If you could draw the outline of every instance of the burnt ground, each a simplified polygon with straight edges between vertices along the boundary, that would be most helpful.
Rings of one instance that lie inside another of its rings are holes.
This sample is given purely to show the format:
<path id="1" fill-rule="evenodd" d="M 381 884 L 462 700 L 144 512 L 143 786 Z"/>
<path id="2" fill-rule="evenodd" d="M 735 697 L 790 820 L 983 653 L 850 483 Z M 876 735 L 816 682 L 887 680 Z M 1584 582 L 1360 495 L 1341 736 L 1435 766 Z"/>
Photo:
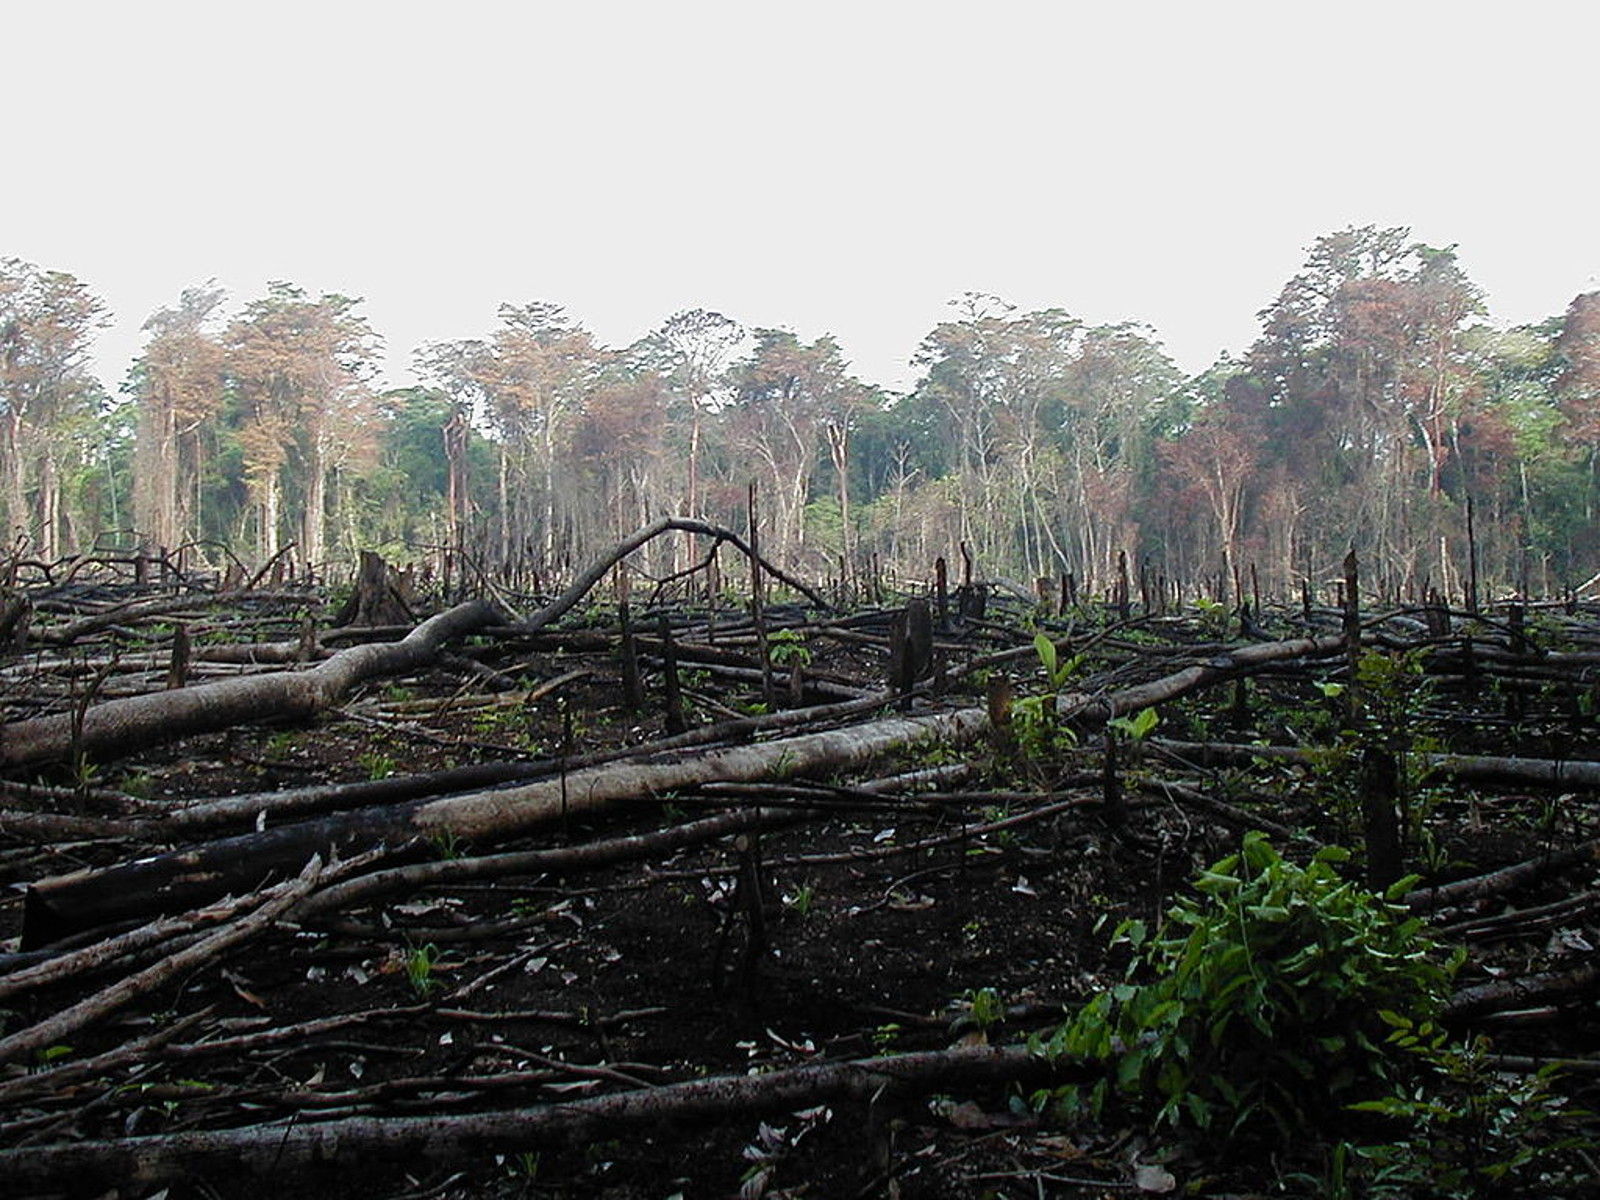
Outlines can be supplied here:
<path id="1" fill-rule="evenodd" d="M 872 771 L 878 777 L 968 762 L 972 773 L 929 798 L 707 793 L 659 796 L 608 819 L 492 850 L 578 843 L 661 827 L 754 801 L 830 807 L 802 823 L 600 870 L 510 877 L 429 889 L 257 939 L 74 1036 L 42 1065 L 69 1064 L 192 1018 L 173 1046 L 96 1077 L 1 1108 L 0 1147 L 356 1116 L 447 1115 L 548 1104 L 633 1087 L 1048 1033 L 1071 1009 L 1122 978 L 1107 933 L 1128 916 L 1156 920 L 1199 869 L 1238 845 L 1238 822 L 1136 789 L 1139 782 L 1181 778 L 1321 841 L 1350 839 L 1349 816 L 1328 799 L 1328 778 L 1287 766 L 1200 771 L 1145 749 L 1125 769 L 1133 809 L 1115 825 L 1100 811 L 1098 739 L 1026 756 L 988 745 L 961 754 L 926 745 Z M 977 1086 L 948 1094 L 809 1104 L 784 1112 L 661 1123 L 573 1146 L 545 1139 L 458 1161 L 372 1157 L 291 1180 L 213 1172 L 167 1190 L 169 1196 L 531 1196 L 1096 1197 L 1169 1191 L 1194 1195 L 1317 1194 L 1294 1173 L 1324 1171 L 1323 1146 L 1283 1158 L 1225 1160 L 1171 1132 L 1154 1134 L 1130 1120 L 1064 1123 L 1034 1114 L 1025 1089 Z M 581 667 L 592 672 L 531 703 L 494 703 L 457 669 L 374 686 L 310 725 L 250 727 L 183 741 L 104 767 L 82 807 L 105 809 L 107 791 L 168 805 L 278 787 L 425 772 L 471 761 L 646 743 L 663 731 L 655 690 L 644 712 L 627 712 L 611 652 L 484 641 L 471 652 L 517 694 Z M 1590 795 L 1435 787 L 1428 863 L 1441 878 L 1471 875 L 1595 833 Z M 1519 703 L 1513 729 L 1498 695 L 1439 687 L 1412 714 L 1452 730 L 1451 750 L 1549 752 L 1597 758 L 1593 729 L 1556 693 Z M 1263 678 L 1243 707 L 1225 690 L 1163 708 L 1163 735 L 1304 742 L 1327 721 L 1328 695 L 1307 677 Z M 1600 932 L 1592 907 L 1528 938 L 1476 941 L 1462 983 L 1581 961 Z M 1500 1053 L 1593 1055 L 1600 1027 L 1593 1000 L 1487 1023 Z M 3 867 L 13 883 L 129 858 L 126 846 L 94 839 L 44 846 L 13 837 Z M 1176 668 L 1171 654 L 1198 632 L 1176 626 L 1101 649 L 1090 664 L 1114 687 Z M 812 675 L 874 687 L 884 667 L 875 645 L 808 636 Z M 692 723 L 711 723 L 756 704 L 753 686 L 685 669 Z M 80 984 L 2 1001 L 19 1028 L 85 993 Z M 1593 865 L 1517 893 L 1518 908 L 1559 900 L 1594 886 Z M 486 848 L 443 841 L 411 854 L 467 857 Z M 1054 803 L 1054 814 L 988 832 L 971 831 Z M 17 935 L 21 904 L 0 907 L 4 937 Z M 1027 641 L 997 633 L 974 652 Z M 918 704 L 974 703 L 971 693 Z M 1017 666 L 1025 692 L 1038 665 Z"/>

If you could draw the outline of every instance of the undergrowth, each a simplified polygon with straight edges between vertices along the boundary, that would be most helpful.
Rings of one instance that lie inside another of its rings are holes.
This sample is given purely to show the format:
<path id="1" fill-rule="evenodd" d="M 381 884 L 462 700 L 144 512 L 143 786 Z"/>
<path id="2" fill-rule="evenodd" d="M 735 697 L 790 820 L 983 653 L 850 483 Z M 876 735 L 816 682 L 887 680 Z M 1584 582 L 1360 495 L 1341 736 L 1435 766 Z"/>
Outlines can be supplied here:
<path id="1" fill-rule="evenodd" d="M 1549 1078 L 1504 1079 L 1485 1069 L 1482 1043 L 1454 1044 L 1438 1026 L 1462 952 L 1444 953 L 1398 899 L 1415 881 L 1405 878 L 1380 896 L 1339 875 L 1348 853 L 1326 847 L 1303 868 L 1282 858 L 1260 833 L 1251 833 L 1239 849 L 1200 875 L 1193 897 L 1178 902 L 1157 931 L 1136 920 L 1121 923 L 1112 939 L 1133 951 L 1123 983 L 1098 996 L 1035 1048 L 1040 1053 L 1104 1065 L 1096 1080 L 1035 1095 L 1035 1105 L 1069 1117 L 1124 1118 L 1171 1128 L 1213 1162 L 1263 1155 L 1310 1169 L 1289 1179 L 1312 1185 L 1313 1194 L 1378 1197 L 1510 1195 L 1514 1183 L 1552 1186 L 1570 1143 L 1553 1132 L 1566 1114 Z"/>

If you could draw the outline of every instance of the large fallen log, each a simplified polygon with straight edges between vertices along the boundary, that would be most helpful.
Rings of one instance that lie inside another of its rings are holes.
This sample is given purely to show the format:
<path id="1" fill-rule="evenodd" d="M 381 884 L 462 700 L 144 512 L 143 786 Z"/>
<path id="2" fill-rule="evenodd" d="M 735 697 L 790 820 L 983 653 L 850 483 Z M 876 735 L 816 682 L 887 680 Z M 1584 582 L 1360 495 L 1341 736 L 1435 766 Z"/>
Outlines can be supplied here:
<path id="1" fill-rule="evenodd" d="M 384 843 L 395 846 L 416 838 L 452 838 L 488 845 L 570 817 L 593 814 L 622 803 L 710 782 L 812 775 L 823 770 L 850 769 L 922 738 L 957 746 L 970 742 L 989 728 L 987 709 L 966 709 L 932 717 L 893 718 L 756 745 L 714 751 L 654 764 L 628 763 L 573 772 L 562 778 L 351 813 L 229 839 L 103 871 L 79 873 L 37 883 L 27 891 L 22 948 L 29 949 L 114 921 L 141 918 L 198 907 L 229 891 L 251 890 L 268 874 L 296 868 L 312 854 L 352 853 Z M 1095 697 L 1078 697 L 1064 705 L 1080 725 L 1100 722 L 1278 661 L 1336 654 L 1344 643 L 1336 637 L 1250 645 L 1183 669 L 1154 682 Z"/>
<path id="2" fill-rule="evenodd" d="M 849 770 L 925 738 L 948 746 L 969 743 L 988 727 L 984 710 L 969 709 L 928 717 L 898 717 L 759 744 L 685 755 L 667 762 L 614 764 L 522 785 L 348 813 L 233 838 L 100 871 L 82 872 L 36 883 L 27 890 L 22 946 L 29 950 L 89 928 L 198 907 L 230 891 L 252 890 L 265 877 L 297 868 L 313 853 L 348 855 L 383 843 L 393 846 L 418 838 L 453 838 L 480 845 L 503 841 L 570 818 L 591 816 L 618 805 L 709 782 L 803 777 L 831 770 Z"/>
<path id="3" fill-rule="evenodd" d="M 1057 699 L 1058 713 L 1080 724 L 1101 724 L 1120 716 L 1176 699 L 1199 689 L 1243 675 L 1272 664 L 1297 659 L 1322 659 L 1342 653 L 1347 644 L 1343 636 L 1318 638 L 1304 638 L 1254 644 L 1227 651 L 1149 682 L 1102 695 L 1063 692 Z"/>
<path id="4" fill-rule="evenodd" d="M 1590 790 L 1600 788 L 1600 762 L 1444 753 L 1413 753 L 1412 758 L 1425 766 L 1428 772 L 1468 782 L 1533 787 Z M 1152 738 L 1149 745 L 1197 765 L 1247 765 L 1259 759 L 1310 765 L 1318 760 L 1319 751 L 1289 746 L 1264 746 L 1215 742 L 1197 743 Z"/>
<path id="5" fill-rule="evenodd" d="M 85 709 L 80 725 L 74 713 L 61 713 L 0 725 L 0 768 L 56 761 L 78 752 L 97 760 L 198 733 L 214 732 L 265 718 L 300 720 L 332 706 L 359 683 L 379 677 L 416 671 L 431 662 L 444 644 L 502 620 L 498 611 L 484 601 L 460 604 L 424 622 L 397 643 L 356 645 L 307 670 L 247 676 L 109 701 Z"/>
<path id="6" fill-rule="evenodd" d="M 24 1193 L 69 1186 L 73 1190 L 159 1186 L 174 1182 L 212 1178 L 283 1177 L 313 1168 L 351 1171 L 379 1159 L 437 1164 L 467 1161 L 554 1144 L 566 1144 L 666 1122 L 699 1122 L 796 1110 L 822 1103 L 900 1101 L 932 1093 L 1004 1083 L 1035 1087 L 1086 1077 L 1083 1064 L 1063 1058 L 1051 1062 L 1019 1046 L 984 1046 L 810 1065 L 762 1074 L 722 1076 L 568 1102 L 503 1111 L 390 1118 L 349 1118 L 318 1123 L 262 1125 L 123 1139 L 61 1143 L 0 1151 L 0 1178 Z"/>

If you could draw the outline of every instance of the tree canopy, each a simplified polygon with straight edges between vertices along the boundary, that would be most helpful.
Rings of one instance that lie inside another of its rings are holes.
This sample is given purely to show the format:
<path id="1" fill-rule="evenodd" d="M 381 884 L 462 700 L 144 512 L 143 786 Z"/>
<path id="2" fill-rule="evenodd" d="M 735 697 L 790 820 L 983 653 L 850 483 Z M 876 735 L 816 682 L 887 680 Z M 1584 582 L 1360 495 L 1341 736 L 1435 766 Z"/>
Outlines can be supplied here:
<path id="1" fill-rule="evenodd" d="M 364 548 L 454 550 L 490 570 L 556 572 L 627 530 L 672 513 L 741 526 L 754 481 L 769 550 L 795 567 L 849 576 L 869 562 L 916 579 L 964 545 L 991 574 L 1022 580 L 1071 573 L 1086 589 L 1107 584 L 1121 560 L 1135 559 L 1174 579 L 1217 578 L 1247 568 L 1279 591 L 1331 576 L 1352 544 L 1400 586 L 1460 594 L 1471 506 L 1483 578 L 1541 589 L 1584 583 L 1600 570 L 1593 515 L 1600 484 L 1600 292 L 1576 296 L 1566 311 L 1529 327 L 1497 328 L 1453 248 L 1423 245 L 1404 228 L 1353 227 L 1321 237 L 1263 312 L 1255 344 L 1187 378 L 1151 329 L 1134 321 L 1094 326 L 1060 307 L 1024 312 L 997 296 L 967 293 L 919 344 L 914 387 L 893 395 L 857 379 L 838 340 L 740 323 L 704 308 L 674 313 L 632 346 L 606 347 L 559 303 L 507 303 L 479 338 L 429 343 L 415 355 L 416 385 L 377 395 L 373 385 L 379 340 L 356 299 L 275 283 L 236 310 L 212 283 L 194 287 L 146 321 L 147 342 L 114 405 L 86 370 L 88 344 L 106 309 L 80 280 L 13 259 L 0 262 L 0 501 L 14 547 L 49 557 L 87 548 L 106 532 L 143 547 L 219 546 L 261 560 L 292 544 L 295 560 L 316 567 Z"/>

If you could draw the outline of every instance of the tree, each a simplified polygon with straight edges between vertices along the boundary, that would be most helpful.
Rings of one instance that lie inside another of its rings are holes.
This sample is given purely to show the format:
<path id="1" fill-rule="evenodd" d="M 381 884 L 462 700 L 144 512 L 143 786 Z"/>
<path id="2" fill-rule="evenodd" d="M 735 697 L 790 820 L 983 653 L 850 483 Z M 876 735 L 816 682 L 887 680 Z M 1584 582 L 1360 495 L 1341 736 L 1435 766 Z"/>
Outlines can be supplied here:
<path id="1" fill-rule="evenodd" d="M 134 503 L 135 525 L 148 544 L 171 549 L 198 536 L 201 499 L 199 484 L 206 437 L 222 409 L 225 349 L 209 325 L 225 294 L 214 285 L 184 290 L 177 307 L 157 311 L 143 325 L 150 337 L 134 366 L 131 381 L 137 412 Z"/>
<path id="2" fill-rule="evenodd" d="M 1214 520 L 1217 534 L 1227 562 L 1236 566 L 1240 563 L 1239 547 L 1247 489 L 1257 468 L 1261 428 L 1236 408 L 1218 407 L 1205 410 L 1181 438 L 1163 447 L 1163 457 L 1178 480 L 1204 499 Z"/>
<path id="3" fill-rule="evenodd" d="M 807 345 L 788 330 L 756 329 L 752 353 L 733 369 L 734 405 L 731 413 L 737 442 L 762 462 L 766 469 L 768 492 L 777 507 L 776 543 L 781 553 L 796 554 L 806 546 L 805 512 L 812 495 L 811 485 L 818 463 L 821 434 L 830 421 L 847 429 L 851 407 L 859 402 L 864 389 L 848 372 L 837 342 L 826 335 Z M 838 458 L 848 468 L 847 438 L 841 431 Z"/>
<path id="4" fill-rule="evenodd" d="M 239 436 L 245 452 L 245 468 L 258 516 L 261 553 L 270 556 L 279 552 L 285 482 L 295 483 L 290 516 L 298 518 L 300 559 L 313 567 L 325 558 L 329 483 L 334 471 L 362 448 L 371 436 L 372 400 L 368 385 L 379 341 L 364 317 L 355 311 L 361 301 L 330 293 L 312 301 L 299 286 L 274 281 L 266 297 L 252 302 L 228 332 L 228 372 L 245 401 L 246 417 Z"/>
<path id="5" fill-rule="evenodd" d="M 434 384 L 446 401 L 438 430 L 447 467 L 444 512 L 447 545 L 459 552 L 471 512 L 470 448 L 475 421 L 488 404 L 483 382 L 487 376 L 487 346 L 479 340 L 430 343 L 415 355 L 416 369 L 424 379 Z"/>
<path id="6" fill-rule="evenodd" d="M 1476 401 L 1468 334 L 1482 307 L 1480 292 L 1459 269 L 1453 248 L 1440 249 L 1413 242 L 1406 228 L 1377 229 L 1371 226 L 1347 229 L 1321 238 L 1312 246 L 1305 266 L 1262 314 L 1263 332 L 1249 353 L 1242 387 L 1259 397 L 1273 460 L 1263 465 L 1298 491 L 1288 506 L 1297 511 L 1317 506 L 1324 516 L 1318 557 L 1334 563 L 1351 543 L 1392 568 L 1397 580 L 1418 584 L 1432 566 L 1440 580 L 1448 577 L 1465 497 L 1447 496 L 1444 484 L 1451 459 L 1460 452 L 1462 426 Z"/>
<path id="7" fill-rule="evenodd" d="M 66 515 L 62 504 L 64 464 L 83 444 L 73 425 L 92 417 L 101 390 L 86 370 L 90 336 L 108 319 L 102 302 L 71 274 L 44 270 L 18 259 L 0 260 L 0 511 L 4 512 L 8 537 L 20 535 L 34 543 L 47 560 L 60 556 Z"/>
<path id="8" fill-rule="evenodd" d="M 645 362 L 664 378 L 678 402 L 687 407 L 690 423 L 684 516 L 703 517 L 701 470 L 703 424 L 707 416 L 717 412 L 731 399 L 726 373 L 735 352 L 748 335 L 738 323 L 720 314 L 702 309 L 690 309 L 673 314 L 640 346 Z"/>
<path id="9" fill-rule="evenodd" d="M 508 564 L 529 549 L 537 549 L 544 570 L 556 566 L 558 535 L 566 511 L 558 487 L 559 449 L 606 357 L 587 331 L 573 321 L 561 306 L 543 301 L 520 306 L 502 305 L 499 311 L 500 324 L 472 369 L 486 399 L 486 421 L 496 437 L 500 454 L 500 555 Z"/>

